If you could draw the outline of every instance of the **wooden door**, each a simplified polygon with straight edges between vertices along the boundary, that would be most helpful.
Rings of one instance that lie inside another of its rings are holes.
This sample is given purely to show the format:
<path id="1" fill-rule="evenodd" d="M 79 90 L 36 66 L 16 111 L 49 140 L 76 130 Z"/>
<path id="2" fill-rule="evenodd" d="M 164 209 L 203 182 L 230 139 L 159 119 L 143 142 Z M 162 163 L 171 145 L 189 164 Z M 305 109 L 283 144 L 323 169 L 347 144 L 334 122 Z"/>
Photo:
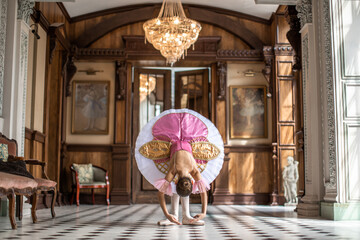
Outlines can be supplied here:
<path id="1" fill-rule="evenodd" d="M 137 137 L 143 126 L 154 117 L 158 115 L 163 111 L 171 108 L 171 71 L 165 70 L 146 69 L 136 68 L 134 72 L 133 118 L 133 138 L 132 145 L 134 150 Z M 133 175 L 132 182 L 132 193 L 133 203 L 150 203 L 157 202 L 157 198 L 156 189 L 143 177 L 138 169 L 135 158 L 133 156 L 132 163 L 133 161 L 132 168 Z"/>
<path id="2" fill-rule="evenodd" d="M 202 69 L 204 70 L 199 70 L 179 72 L 175 73 L 175 87 L 176 85 L 175 94 L 175 108 L 179 109 L 186 108 L 193 110 L 199 113 L 208 118 L 210 117 L 209 112 L 210 107 L 209 102 L 209 76 L 208 69 Z M 200 195 L 196 194 L 196 195 L 191 194 L 190 199 L 191 203 L 201 203 Z M 209 200 L 212 199 L 212 190 L 209 190 Z"/>
<path id="3" fill-rule="evenodd" d="M 177 72 L 175 75 L 176 88 L 175 93 L 175 108 L 179 109 L 184 108 L 191 109 L 199 113 L 208 118 L 209 118 L 209 84 L 208 69 L 202 69 L 204 70 L 187 71 L 181 72 Z"/>

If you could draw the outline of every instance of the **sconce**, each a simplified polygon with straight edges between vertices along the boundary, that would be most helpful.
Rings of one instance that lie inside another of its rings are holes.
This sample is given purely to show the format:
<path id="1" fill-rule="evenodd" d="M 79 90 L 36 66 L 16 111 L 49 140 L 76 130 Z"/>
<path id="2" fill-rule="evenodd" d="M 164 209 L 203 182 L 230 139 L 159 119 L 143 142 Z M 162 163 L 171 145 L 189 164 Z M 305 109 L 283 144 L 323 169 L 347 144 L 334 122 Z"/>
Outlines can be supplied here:
<path id="1" fill-rule="evenodd" d="M 40 37 L 38 34 L 38 25 L 37 24 L 33 24 L 29 27 L 32 28 L 34 25 L 34 29 L 31 30 L 31 32 L 35 35 L 36 39 L 38 39 L 39 41 Z"/>

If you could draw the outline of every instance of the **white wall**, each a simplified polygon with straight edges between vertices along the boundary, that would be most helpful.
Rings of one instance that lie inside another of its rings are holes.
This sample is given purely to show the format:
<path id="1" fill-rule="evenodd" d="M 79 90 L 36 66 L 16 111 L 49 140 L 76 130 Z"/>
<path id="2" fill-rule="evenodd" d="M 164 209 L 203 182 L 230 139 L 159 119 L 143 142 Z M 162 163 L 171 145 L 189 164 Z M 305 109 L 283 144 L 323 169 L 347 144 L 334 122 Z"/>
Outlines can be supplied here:
<path id="1" fill-rule="evenodd" d="M 337 189 L 338 197 L 337 201 L 341 203 L 354 202 L 360 202 L 360 191 L 359 187 L 360 183 L 360 85 L 360 42 L 359 37 L 360 15 L 360 0 L 354 0 L 350 1 L 342 0 L 333 0 L 331 5 L 332 9 L 332 15 L 333 31 L 332 31 L 334 55 L 334 65 L 336 118 L 337 121 L 336 126 L 338 130 L 337 135 L 337 167 L 338 187 Z"/>

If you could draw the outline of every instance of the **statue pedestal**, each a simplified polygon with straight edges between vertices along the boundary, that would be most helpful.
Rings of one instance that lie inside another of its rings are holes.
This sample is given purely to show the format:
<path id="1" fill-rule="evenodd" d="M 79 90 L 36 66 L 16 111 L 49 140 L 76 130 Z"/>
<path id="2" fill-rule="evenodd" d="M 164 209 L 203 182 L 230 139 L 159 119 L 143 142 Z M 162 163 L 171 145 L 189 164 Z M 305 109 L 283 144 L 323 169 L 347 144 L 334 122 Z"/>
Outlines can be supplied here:
<path id="1" fill-rule="evenodd" d="M 289 206 L 297 206 L 297 203 L 284 203 L 284 206 L 288 207 Z"/>

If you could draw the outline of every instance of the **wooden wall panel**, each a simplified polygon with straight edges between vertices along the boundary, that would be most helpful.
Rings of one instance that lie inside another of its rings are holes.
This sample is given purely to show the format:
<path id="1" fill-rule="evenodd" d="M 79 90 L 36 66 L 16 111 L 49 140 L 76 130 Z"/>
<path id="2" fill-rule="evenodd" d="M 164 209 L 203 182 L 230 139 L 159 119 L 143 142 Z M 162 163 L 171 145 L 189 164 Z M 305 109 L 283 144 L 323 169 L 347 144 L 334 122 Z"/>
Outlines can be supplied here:
<path id="1" fill-rule="evenodd" d="M 26 159 L 30 159 L 31 157 L 30 158 L 31 150 L 31 140 L 29 139 L 25 139 L 24 152 L 24 158 Z"/>
<path id="2" fill-rule="evenodd" d="M 140 22 L 134 24 L 128 25 L 117 29 L 107 34 L 92 44 L 91 43 L 90 48 L 124 48 L 124 42 L 121 36 L 128 35 L 144 35 L 144 32 L 142 26 L 144 22 Z M 199 36 L 219 36 L 223 39 L 220 41 L 219 48 L 222 49 L 249 49 L 249 46 L 241 40 L 236 37 L 232 34 L 220 28 L 207 24 L 202 24 L 202 29 Z"/>
<path id="3" fill-rule="evenodd" d="M 293 88 L 293 81 L 291 80 L 279 80 L 279 121 L 293 121 L 294 119 L 294 108 L 293 110 L 294 105 L 293 101 L 294 97 Z"/>
<path id="4" fill-rule="evenodd" d="M 295 144 L 294 133 L 294 126 L 292 125 L 281 125 L 279 131 L 280 129 L 280 145 L 293 145 Z"/>
<path id="5" fill-rule="evenodd" d="M 226 117 L 226 102 L 224 101 L 217 101 L 216 108 L 216 126 L 218 129 L 223 139 L 223 140 L 225 144 L 227 140 L 226 132 L 227 134 Z"/>
<path id="6" fill-rule="evenodd" d="M 110 186 L 111 188 L 112 186 L 113 181 L 112 168 L 112 163 L 111 152 L 67 152 L 67 157 L 66 162 L 63 163 L 63 167 L 65 172 L 66 180 L 66 186 L 62 186 L 68 191 L 66 192 L 71 192 L 71 179 L 70 168 L 71 164 L 75 163 L 82 164 L 87 164 L 91 163 L 91 164 L 99 166 L 107 170 L 109 174 Z M 98 190 L 94 192 L 99 192 L 103 193 L 105 191 Z M 85 189 L 84 192 L 86 192 Z"/>
<path id="7" fill-rule="evenodd" d="M 241 194 L 264 193 L 270 193 L 272 190 L 272 170 L 271 153 L 267 152 L 256 152 L 252 153 L 229 153 L 230 160 L 229 167 L 229 184 L 230 192 L 234 194 Z"/>
<path id="8" fill-rule="evenodd" d="M 285 16 L 283 15 L 278 15 L 277 20 L 277 25 L 278 23 L 277 30 L 277 43 L 280 44 L 287 44 L 289 43 L 286 36 L 287 33 L 290 29 L 290 27 L 286 20 Z"/>

